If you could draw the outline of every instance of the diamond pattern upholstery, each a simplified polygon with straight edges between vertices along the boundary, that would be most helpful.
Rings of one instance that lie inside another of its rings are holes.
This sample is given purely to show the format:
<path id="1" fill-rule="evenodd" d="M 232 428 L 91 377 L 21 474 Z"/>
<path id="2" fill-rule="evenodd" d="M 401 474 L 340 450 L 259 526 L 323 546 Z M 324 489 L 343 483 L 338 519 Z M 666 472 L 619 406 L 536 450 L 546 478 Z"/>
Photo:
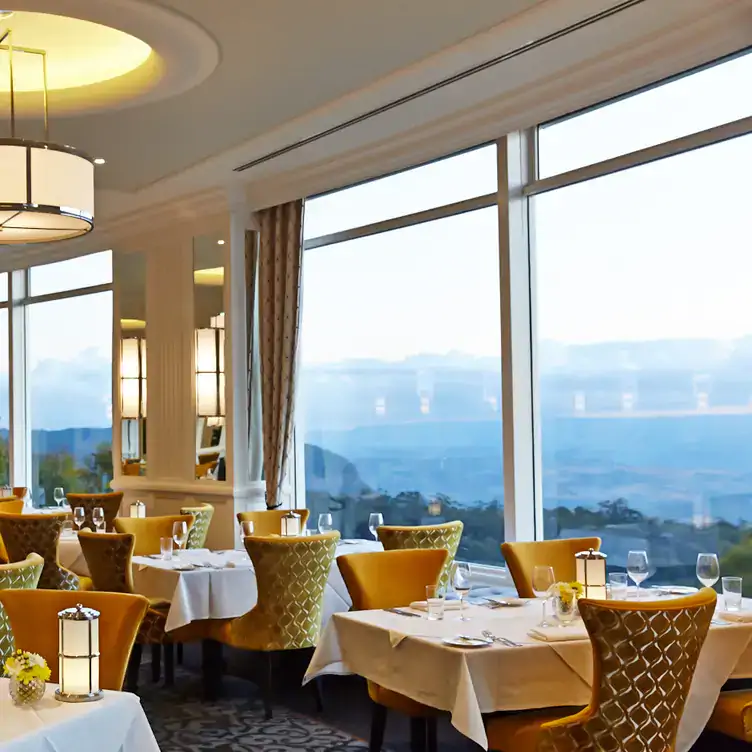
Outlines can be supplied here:
<path id="1" fill-rule="evenodd" d="M 527 713 L 493 718 L 487 726 L 490 749 L 506 752 L 664 752 L 674 751 L 676 734 L 700 652 L 708 631 L 717 600 L 716 592 L 707 588 L 694 595 L 670 601 L 638 602 L 579 600 L 579 610 L 592 641 L 594 660 L 593 694 L 590 704 L 577 714 L 543 723 L 536 734 L 525 728 Z"/>
<path id="2" fill-rule="evenodd" d="M 0 590 L 13 589 L 35 589 L 42 572 L 44 561 L 38 554 L 32 553 L 23 561 L 11 564 L 0 565 Z M 9 621 L 3 606 L 0 603 L 0 668 L 4 665 L 5 661 L 15 649 L 13 636 Z"/>
<path id="3" fill-rule="evenodd" d="M 463 530 L 463 524 L 460 520 L 436 525 L 418 526 L 380 526 L 377 530 L 378 537 L 385 550 L 410 549 L 446 549 L 449 553 L 439 580 L 439 585 L 445 588 L 449 586 L 452 566 L 461 538 Z"/>
<path id="4" fill-rule="evenodd" d="M 274 651 L 314 647 L 318 641 L 320 631 L 324 590 L 335 555 L 339 533 L 335 531 L 317 536 L 271 538 L 254 536 L 245 538 L 245 545 L 255 568 L 258 588 L 258 601 L 256 606 L 244 616 L 216 625 L 212 637 L 231 646 L 257 651 Z"/>
<path id="5" fill-rule="evenodd" d="M 214 512 L 214 507 L 210 504 L 203 504 L 199 506 L 184 507 L 180 509 L 180 515 L 191 515 L 194 520 L 193 524 L 190 529 L 186 546 L 187 549 L 197 549 L 204 548 L 210 525 Z"/>
<path id="6" fill-rule="evenodd" d="M 90 580 L 81 577 L 59 565 L 57 555 L 58 541 L 63 522 L 68 517 L 67 513 L 43 514 L 13 514 L 0 512 L 0 533 L 7 549 L 10 561 L 17 562 L 26 559 L 29 554 L 36 552 L 44 558 L 44 566 L 38 585 L 38 589 L 65 590 L 89 589 Z"/>
<path id="7" fill-rule="evenodd" d="M 92 515 L 94 508 L 101 507 L 103 511 L 105 519 L 105 528 L 107 532 L 111 532 L 114 528 L 114 521 L 118 514 L 120 509 L 123 497 L 123 492 L 109 492 L 111 493 L 93 494 L 80 494 L 68 493 L 66 496 L 71 509 L 78 507 L 83 507 L 85 512 L 84 522 L 81 528 L 86 527 L 93 531 L 95 530 Z"/>
<path id="8" fill-rule="evenodd" d="M 194 521 L 193 515 L 166 515 L 143 518 L 117 517 L 114 522 L 115 530 L 119 533 L 129 533 L 135 535 L 135 546 L 133 555 L 138 556 L 160 554 L 160 538 L 165 537 L 171 538 L 173 533 L 173 526 L 175 522 L 186 522 L 189 534 Z"/>

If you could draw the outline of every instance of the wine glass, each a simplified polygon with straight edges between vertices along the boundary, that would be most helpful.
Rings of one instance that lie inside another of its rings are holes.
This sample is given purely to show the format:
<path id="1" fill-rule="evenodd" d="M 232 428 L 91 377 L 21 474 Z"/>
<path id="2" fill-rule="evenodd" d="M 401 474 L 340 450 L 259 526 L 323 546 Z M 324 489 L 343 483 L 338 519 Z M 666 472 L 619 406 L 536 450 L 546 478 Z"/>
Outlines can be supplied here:
<path id="1" fill-rule="evenodd" d="M 333 528 L 333 521 L 331 513 L 321 513 L 318 518 L 318 530 L 321 535 L 332 530 Z"/>
<path id="2" fill-rule="evenodd" d="M 63 487 L 55 487 L 53 493 L 53 498 L 58 507 L 61 507 L 64 503 L 66 499 L 65 493 Z"/>
<path id="3" fill-rule="evenodd" d="M 700 553 L 697 558 L 696 573 L 698 580 L 706 587 L 713 587 L 720 577 L 720 568 L 717 555 L 713 553 Z"/>
<path id="4" fill-rule="evenodd" d="M 458 594 L 460 598 L 460 614 L 459 619 L 462 621 L 469 621 L 471 618 L 464 615 L 464 600 L 466 595 L 470 592 L 471 586 L 471 578 L 470 564 L 465 562 L 455 562 L 452 571 L 452 582 L 454 589 Z"/>
<path id="5" fill-rule="evenodd" d="M 92 512 L 92 521 L 95 526 L 96 532 L 104 532 L 105 522 L 105 518 L 103 508 L 99 507 L 95 507 Z"/>
<path id="6" fill-rule="evenodd" d="M 187 539 L 188 531 L 187 523 L 184 521 L 176 521 L 173 525 L 173 539 L 177 548 L 175 553 L 176 557 L 179 557 L 179 552 L 183 547 Z"/>
<path id="7" fill-rule="evenodd" d="M 81 528 L 85 521 L 85 509 L 82 507 L 75 507 L 73 514 L 73 519 L 79 531 L 81 530 Z"/>
<path id="8" fill-rule="evenodd" d="M 553 567 L 542 565 L 534 565 L 531 585 L 536 598 L 543 598 L 542 611 L 542 618 L 539 626 L 543 627 L 551 625 L 547 622 L 546 613 L 546 608 L 550 595 L 550 589 L 555 583 L 555 573 Z"/>
<path id="9" fill-rule="evenodd" d="M 369 523 L 368 521 L 369 530 L 376 540 L 378 540 L 377 528 L 384 524 L 383 515 L 380 513 L 371 513 L 369 517 Z"/>
<path id="10" fill-rule="evenodd" d="M 650 576 L 648 564 L 648 556 L 646 551 L 642 550 L 629 550 L 627 558 L 627 572 L 630 578 L 635 582 L 637 589 L 636 599 L 640 600 L 640 584 Z"/>

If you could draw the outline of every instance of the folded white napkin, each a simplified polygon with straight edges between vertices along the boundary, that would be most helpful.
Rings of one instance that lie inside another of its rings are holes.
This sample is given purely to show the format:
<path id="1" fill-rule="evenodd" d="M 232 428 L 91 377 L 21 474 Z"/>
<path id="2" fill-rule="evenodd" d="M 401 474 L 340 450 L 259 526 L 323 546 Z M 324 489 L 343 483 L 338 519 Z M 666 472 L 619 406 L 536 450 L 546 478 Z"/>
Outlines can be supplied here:
<path id="1" fill-rule="evenodd" d="M 748 623 L 752 623 L 752 611 L 721 611 L 716 612 L 717 617 L 723 620 L 731 622 Z"/>
<path id="2" fill-rule="evenodd" d="M 529 630 L 528 635 L 536 639 L 548 642 L 582 640 L 588 640 L 589 638 L 586 629 L 581 625 L 561 627 L 536 627 Z"/>
<path id="3" fill-rule="evenodd" d="M 459 600 L 445 600 L 444 607 L 445 610 L 459 610 L 461 605 Z M 427 601 L 416 601 L 409 604 L 409 607 L 413 609 L 423 611 L 427 611 L 428 609 Z"/>

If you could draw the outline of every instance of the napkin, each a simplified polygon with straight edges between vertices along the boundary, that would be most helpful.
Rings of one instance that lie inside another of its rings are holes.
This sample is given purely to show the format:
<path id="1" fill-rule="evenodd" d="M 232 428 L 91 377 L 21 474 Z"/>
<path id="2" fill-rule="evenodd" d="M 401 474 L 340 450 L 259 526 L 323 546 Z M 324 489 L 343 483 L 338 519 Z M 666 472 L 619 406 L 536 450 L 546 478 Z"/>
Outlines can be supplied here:
<path id="1" fill-rule="evenodd" d="M 444 610 L 459 610 L 461 605 L 459 600 L 445 600 L 444 605 Z M 428 611 L 427 601 L 416 601 L 409 604 L 409 608 L 422 611 Z"/>
<path id="2" fill-rule="evenodd" d="M 589 639 L 586 629 L 580 625 L 575 626 L 561 627 L 536 627 L 529 630 L 528 635 L 536 639 L 547 642 L 585 640 Z"/>
<path id="3" fill-rule="evenodd" d="M 723 620 L 731 622 L 748 623 L 752 623 L 752 611 L 721 611 L 716 612 L 717 617 Z"/>

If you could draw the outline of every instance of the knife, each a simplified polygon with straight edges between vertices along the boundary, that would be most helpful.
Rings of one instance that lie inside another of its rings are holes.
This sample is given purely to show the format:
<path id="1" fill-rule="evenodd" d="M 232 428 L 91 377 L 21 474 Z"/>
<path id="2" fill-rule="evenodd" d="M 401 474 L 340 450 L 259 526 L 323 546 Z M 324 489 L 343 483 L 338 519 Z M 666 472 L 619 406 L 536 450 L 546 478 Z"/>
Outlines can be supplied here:
<path id="1" fill-rule="evenodd" d="M 406 610 L 398 608 L 385 608 L 384 611 L 397 614 L 399 615 L 417 618 L 421 618 L 420 614 L 416 614 Z"/>

